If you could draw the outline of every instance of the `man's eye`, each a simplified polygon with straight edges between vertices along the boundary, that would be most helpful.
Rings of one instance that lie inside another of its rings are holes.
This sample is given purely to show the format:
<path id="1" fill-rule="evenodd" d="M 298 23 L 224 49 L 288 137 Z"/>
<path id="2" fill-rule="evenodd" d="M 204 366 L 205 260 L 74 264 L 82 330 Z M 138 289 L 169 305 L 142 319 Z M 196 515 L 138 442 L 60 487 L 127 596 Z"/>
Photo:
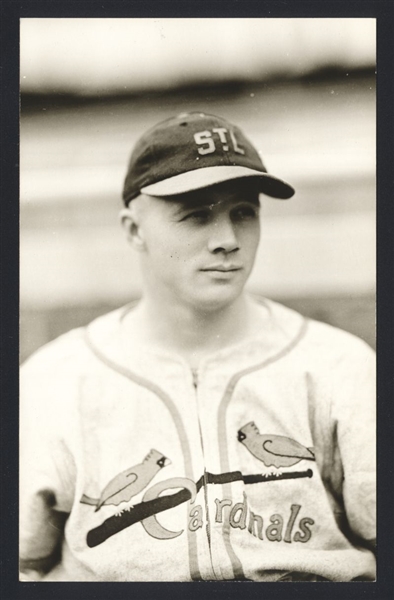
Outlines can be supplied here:
<path id="1" fill-rule="evenodd" d="M 258 208 L 256 207 L 257 208 L 250 206 L 244 206 L 234 209 L 232 212 L 233 218 L 243 220 L 241 219 L 255 218 L 258 214 Z"/>
<path id="2" fill-rule="evenodd" d="M 194 211 L 186 215 L 186 217 L 182 220 L 189 220 L 201 222 L 205 222 L 209 219 L 210 215 L 210 212 L 206 210 L 197 210 L 199 211 Z"/>

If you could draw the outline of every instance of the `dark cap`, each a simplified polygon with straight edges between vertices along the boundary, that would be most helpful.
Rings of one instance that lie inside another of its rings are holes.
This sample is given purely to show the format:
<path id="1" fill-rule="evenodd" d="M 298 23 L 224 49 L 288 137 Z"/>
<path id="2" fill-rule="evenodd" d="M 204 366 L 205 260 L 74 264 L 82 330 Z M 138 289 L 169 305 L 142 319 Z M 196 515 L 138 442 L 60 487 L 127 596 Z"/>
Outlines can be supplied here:
<path id="1" fill-rule="evenodd" d="M 290 185 L 268 173 L 257 151 L 240 129 L 219 117 L 198 112 L 184 113 L 161 122 L 146 132 L 137 142 L 130 158 L 123 191 L 123 199 L 126 206 L 141 193 L 154 196 L 166 197 L 185 193 L 234 179 L 253 177 L 258 180 L 260 192 L 278 199 L 287 199 L 294 195 L 294 190 Z"/>

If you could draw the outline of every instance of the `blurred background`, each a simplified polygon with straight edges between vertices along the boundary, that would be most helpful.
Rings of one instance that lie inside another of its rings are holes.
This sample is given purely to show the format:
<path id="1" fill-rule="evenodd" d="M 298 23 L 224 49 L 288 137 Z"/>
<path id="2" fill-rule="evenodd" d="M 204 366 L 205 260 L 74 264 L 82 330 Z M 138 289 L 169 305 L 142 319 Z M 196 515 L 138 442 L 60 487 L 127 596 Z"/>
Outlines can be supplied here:
<path id="1" fill-rule="evenodd" d="M 140 278 L 136 257 L 127 244 L 118 223 L 122 186 L 130 151 L 137 138 L 154 123 L 180 112 L 196 110 L 218 114 L 240 126 L 261 152 L 268 170 L 296 187 L 296 196 L 287 203 L 264 198 L 262 214 L 262 242 L 249 285 L 251 292 L 277 300 L 309 316 L 346 329 L 375 347 L 375 19 L 21 19 L 20 256 L 20 352 L 22 361 L 45 342 L 139 296 Z"/>

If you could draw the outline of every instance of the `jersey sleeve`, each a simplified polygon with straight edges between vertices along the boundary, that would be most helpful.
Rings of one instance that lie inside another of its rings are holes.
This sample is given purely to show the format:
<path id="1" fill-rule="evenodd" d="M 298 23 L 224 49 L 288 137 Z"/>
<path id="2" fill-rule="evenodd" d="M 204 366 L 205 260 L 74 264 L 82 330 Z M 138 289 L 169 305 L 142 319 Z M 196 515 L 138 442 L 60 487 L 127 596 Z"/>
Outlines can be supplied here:
<path id="1" fill-rule="evenodd" d="M 20 570 L 24 573 L 34 571 L 43 574 L 50 570 L 59 559 L 65 522 L 71 509 L 73 492 L 75 485 L 75 471 L 73 458 L 64 434 L 69 424 L 69 418 L 64 406 L 63 399 L 69 391 L 51 361 L 45 360 L 45 356 L 38 359 L 33 359 L 21 368 L 20 383 L 20 510 L 19 532 Z"/>
<path id="2" fill-rule="evenodd" d="M 376 536 L 376 365 L 375 354 L 369 346 L 357 339 L 356 347 L 348 350 L 337 369 L 333 369 L 334 386 L 332 404 L 332 417 L 336 426 L 337 443 L 343 472 L 342 494 L 347 521 L 352 533 L 373 546 Z"/>

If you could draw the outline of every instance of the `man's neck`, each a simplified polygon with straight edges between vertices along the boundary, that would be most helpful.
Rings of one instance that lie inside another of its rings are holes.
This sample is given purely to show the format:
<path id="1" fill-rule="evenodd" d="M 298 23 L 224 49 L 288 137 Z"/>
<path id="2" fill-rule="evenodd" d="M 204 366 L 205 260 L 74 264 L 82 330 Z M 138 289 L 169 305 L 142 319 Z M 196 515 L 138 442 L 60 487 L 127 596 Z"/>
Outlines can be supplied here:
<path id="1" fill-rule="evenodd" d="M 143 343 L 177 353 L 187 360 L 192 367 L 196 367 L 202 358 L 211 353 L 226 347 L 240 342 L 253 334 L 256 326 L 255 317 L 256 308 L 252 302 L 243 294 L 233 302 L 216 310 L 199 310 L 194 307 L 186 306 L 179 303 L 171 303 L 158 302 L 148 296 L 144 297 L 136 309 L 129 314 L 126 325 L 133 333 L 134 338 Z"/>

